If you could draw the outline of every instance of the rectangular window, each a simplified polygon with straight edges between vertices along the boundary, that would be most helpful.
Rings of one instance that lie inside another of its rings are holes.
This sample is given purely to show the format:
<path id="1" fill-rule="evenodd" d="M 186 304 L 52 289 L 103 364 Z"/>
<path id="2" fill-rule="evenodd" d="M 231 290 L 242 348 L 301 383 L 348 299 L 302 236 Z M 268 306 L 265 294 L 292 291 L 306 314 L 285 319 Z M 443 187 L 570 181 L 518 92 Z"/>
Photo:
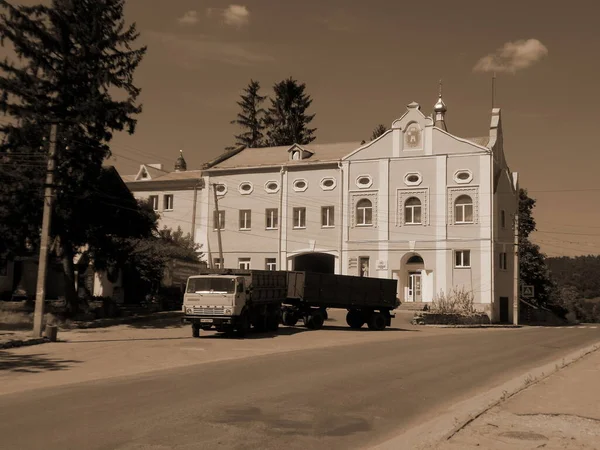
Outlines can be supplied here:
<path id="1" fill-rule="evenodd" d="M 240 210 L 239 213 L 239 229 L 242 230 L 250 230 L 251 228 L 251 210 Z"/>
<path id="2" fill-rule="evenodd" d="M 302 207 L 300 208 L 293 208 L 293 216 L 294 220 L 293 224 L 293 228 L 298 229 L 302 229 L 306 228 L 306 208 Z"/>
<path id="3" fill-rule="evenodd" d="M 218 211 L 218 216 L 216 210 L 214 210 L 213 213 L 213 228 L 214 230 L 221 229 L 221 230 L 225 229 L 225 211 Z"/>
<path id="4" fill-rule="evenodd" d="M 277 208 L 274 208 L 270 209 L 266 209 L 265 213 L 266 217 L 266 229 L 270 230 L 274 230 L 278 229 L 278 210 Z"/>
<path id="5" fill-rule="evenodd" d="M 149 198 L 150 204 L 151 204 L 154 211 L 158 211 L 159 207 L 159 199 L 158 195 L 150 195 Z"/>
<path id="6" fill-rule="evenodd" d="M 470 250 L 460 250 L 455 252 L 455 267 L 460 268 L 467 268 L 471 267 L 470 262 Z"/>
<path id="7" fill-rule="evenodd" d="M 213 268 L 218 269 L 222 269 L 223 267 L 222 260 L 219 258 L 213 258 Z"/>
<path id="8" fill-rule="evenodd" d="M 174 195 L 170 194 L 168 195 L 164 195 L 163 200 L 163 208 L 166 212 L 167 211 L 173 210 L 174 202 Z"/>
<path id="9" fill-rule="evenodd" d="M 321 208 L 322 216 L 322 227 L 325 228 L 329 228 L 334 227 L 334 206 L 326 206 Z"/>
<path id="10" fill-rule="evenodd" d="M 503 229 L 506 228 L 506 219 L 505 212 L 506 211 L 502 210 L 500 212 L 500 220 L 501 226 Z"/>
<path id="11" fill-rule="evenodd" d="M 266 270 L 273 271 L 277 270 L 276 267 L 276 258 L 266 258 L 265 263 Z"/>
<path id="12" fill-rule="evenodd" d="M 507 254 L 506 252 L 502 252 L 500 253 L 499 254 L 499 266 L 500 270 L 507 270 Z"/>
<path id="13" fill-rule="evenodd" d="M 238 265 L 239 269 L 245 270 L 249 270 L 250 268 L 250 263 L 251 259 L 249 258 L 239 258 L 238 261 Z"/>

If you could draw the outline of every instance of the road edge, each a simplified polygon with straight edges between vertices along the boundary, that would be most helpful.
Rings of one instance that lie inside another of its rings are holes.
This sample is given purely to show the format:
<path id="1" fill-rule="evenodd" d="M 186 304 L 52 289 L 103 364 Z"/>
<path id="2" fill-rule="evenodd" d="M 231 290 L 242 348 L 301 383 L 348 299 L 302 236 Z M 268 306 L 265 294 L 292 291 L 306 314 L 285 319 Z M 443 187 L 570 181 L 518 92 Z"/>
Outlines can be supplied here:
<path id="1" fill-rule="evenodd" d="M 600 341 L 574 352 L 561 359 L 533 369 L 499 386 L 460 403 L 452 407 L 435 418 L 422 424 L 412 428 L 397 436 L 377 445 L 368 447 L 369 450 L 396 450 L 400 449 L 423 450 L 435 448 L 438 443 L 448 440 L 470 423 L 492 408 L 514 396 L 531 386 L 536 384 L 590 354 L 600 349 Z"/>

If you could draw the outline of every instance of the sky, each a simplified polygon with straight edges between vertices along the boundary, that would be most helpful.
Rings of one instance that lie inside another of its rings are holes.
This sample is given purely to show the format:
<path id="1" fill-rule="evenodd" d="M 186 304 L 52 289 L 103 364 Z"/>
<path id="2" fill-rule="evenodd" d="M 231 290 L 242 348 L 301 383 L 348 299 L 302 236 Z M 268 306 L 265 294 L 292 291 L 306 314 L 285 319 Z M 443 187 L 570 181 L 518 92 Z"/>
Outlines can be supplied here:
<path id="1" fill-rule="evenodd" d="M 273 84 L 290 76 L 305 84 L 311 98 L 318 143 L 368 140 L 373 129 L 380 123 L 390 127 L 412 101 L 420 103 L 425 114 L 430 114 L 438 93 L 438 81 L 442 78 L 448 132 L 462 137 L 487 136 L 491 117 L 491 72 L 496 71 L 496 106 L 502 109 L 505 152 L 510 169 L 519 173 L 520 183 L 538 201 L 533 214 L 539 226 L 534 238 L 548 256 L 600 253 L 600 183 L 596 182 L 600 159 L 598 116 L 600 105 L 600 29 L 597 24 L 600 6 L 598 0 L 573 0 L 567 3 L 532 0 L 430 0 L 426 2 L 339 0 L 249 0 L 238 3 L 215 0 L 129 0 L 126 9 L 126 22 L 135 22 L 141 34 L 138 45 L 148 45 L 148 53 L 135 75 L 143 110 L 134 135 L 118 134 L 112 142 L 113 163 L 122 175 L 136 173 L 141 163 L 160 163 L 171 170 L 181 148 L 190 169 L 198 168 L 233 143 L 237 127 L 230 124 L 238 112 L 236 101 L 251 78 L 261 83 L 263 95 L 271 95 Z"/>

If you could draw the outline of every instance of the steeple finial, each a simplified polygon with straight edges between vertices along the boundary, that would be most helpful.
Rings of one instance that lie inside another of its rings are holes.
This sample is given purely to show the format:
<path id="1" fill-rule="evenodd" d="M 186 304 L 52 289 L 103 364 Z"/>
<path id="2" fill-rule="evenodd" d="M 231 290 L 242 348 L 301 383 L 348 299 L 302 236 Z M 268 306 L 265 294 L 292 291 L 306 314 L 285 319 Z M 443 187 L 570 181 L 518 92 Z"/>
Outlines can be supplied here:
<path id="1" fill-rule="evenodd" d="M 176 162 L 174 167 L 175 171 L 186 171 L 187 169 L 187 164 L 183 156 L 183 150 L 180 149 L 180 154 L 176 161 Z"/>
<path id="2" fill-rule="evenodd" d="M 435 126 L 444 130 L 447 131 L 445 120 L 445 115 L 447 108 L 442 98 L 442 88 L 443 86 L 441 78 L 439 81 L 439 94 L 437 102 L 434 106 L 435 120 Z"/>

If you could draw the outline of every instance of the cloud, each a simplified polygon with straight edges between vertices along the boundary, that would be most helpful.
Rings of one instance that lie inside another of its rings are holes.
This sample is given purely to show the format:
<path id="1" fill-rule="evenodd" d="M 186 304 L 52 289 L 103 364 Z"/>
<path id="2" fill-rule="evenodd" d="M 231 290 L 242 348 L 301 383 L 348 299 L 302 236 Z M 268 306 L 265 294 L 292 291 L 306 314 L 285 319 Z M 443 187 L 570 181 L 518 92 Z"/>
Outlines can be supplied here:
<path id="1" fill-rule="evenodd" d="M 506 43 L 494 53 L 489 54 L 481 58 L 472 69 L 477 72 L 505 72 L 514 74 L 519 70 L 527 68 L 539 61 L 548 54 L 548 49 L 538 39 L 530 39 L 526 40 L 519 40 Z"/>
<path id="2" fill-rule="evenodd" d="M 211 18 L 218 14 L 222 17 L 223 21 L 226 25 L 237 27 L 239 28 L 248 24 L 250 19 L 250 12 L 246 6 L 233 4 L 224 9 L 214 8 L 206 8 L 206 16 Z"/>
<path id="3" fill-rule="evenodd" d="M 193 25 L 197 24 L 199 20 L 197 12 L 198 11 L 192 10 L 185 12 L 183 16 L 177 19 L 180 24 L 183 25 Z"/>
<path id="4" fill-rule="evenodd" d="M 144 32 L 144 36 L 150 40 L 155 44 L 165 48 L 169 57 L 173 58 L 178 65 L 186 67 L 193 67 L 204 61 L 209 60 L 237 66 L 249 66 L 255 64 L 270 62 L 274 60 L 271 56 L 251 49 L 246 43 L 224 42 L 218 41 L 207 36 L 200 36 L 196 39 L 192 38 L 184 38 L 168 33 L 152 31 Z"/>
<path id="5" fill-rule="evenodd" d="M 228 25 L 239 27 L 246 25 L 249 21 L 250 12 L 245 6 L 232 4 L 227 7 L 223 12 L 224 22 Z"/>

